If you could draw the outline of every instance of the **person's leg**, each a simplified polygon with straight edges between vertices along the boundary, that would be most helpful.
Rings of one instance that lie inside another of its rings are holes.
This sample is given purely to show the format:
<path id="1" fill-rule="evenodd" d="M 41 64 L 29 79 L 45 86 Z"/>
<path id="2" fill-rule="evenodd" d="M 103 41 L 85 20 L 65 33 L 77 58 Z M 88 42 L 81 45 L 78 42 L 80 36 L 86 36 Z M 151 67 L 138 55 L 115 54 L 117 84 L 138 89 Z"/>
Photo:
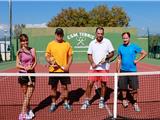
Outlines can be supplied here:
<path id="1" fill-rule="evenodd" d="M 33 83 L 33 85 L 28 86 L 26 96 L 26 103 L 25 103 L 27 107 L 27 113 L 26 117 L 27 119 L 31 119 L 35 116 L 31 108 L 30 107 L 30 101 L 34 91 L 35 87 L 35 83 Z"/>
<path id="2" fill-rule="evenodd" d="M 103 98 L 105 97 L 106 89 L 106 83 L 108 82 L 109 78 L 108 76 L 100 76 L 99 75 L 98 80 L 101 81 L 101 93 L 100 97 Z M 99 70 L 98 73 L 109 73 L 109 70 Z"/>
<path id="3" fill-rule="evenodd" d="M 22 105 L 22 109 L 21 112 L 22 114 L 26 114 L 28 105 L 28 85 L 27 85 L 29 81 L 28 77 L 26 76 L 20 76 L 18 79 L 18 81 L 20 84 L 23 92 L 24 98 Z"/>
<path id="4" fill-rule="evenodd" d="M 118 85 L 119 89 L 122 94 L 122 103 L 123 107 L 126 107 L 124 108 L 128 107 L 127 93 L 128 85 L 128 77 L 126 76 L 121 76 L 120 78 L 119 76 Z"/>
<path id="5" fill-rule="evenodd" d="M 91 99 L 91 93 L 94 83 L 94 81 L 88 81 L 87 83 L 86 94 L 85 92 L 86 98 L 87 99 Z"/>
<path id="6" fill-rule="evenodd" d="M 49 77 L 49 85 L 51 85 L 51 97 L 52 101 L 51 106 L 49 111 L 51 112 L 55 111 L 57 107 L 56 104 L 56 97 L 57 93 L 56 95 L 57 91 L 58 79 L 55 78 L 57 77 Z"/>
<path id="7" fill-rule="evenodd" d="M 95 76 L 89 76 L 88 78 L 86 91 L 85 92 L 85 100 L 81 108 L 81 109 L 85 109 L 89 107 L 90 103 L 89 102 L 91 98 L 91 92 L 94 84 L 97 79 L 97 77 Z M 97 73 L 97 71 L 95 70 L 89 70 L 89 73 Z"/>
<path id="8" fill-rule="evenodd" d="M 22 104 L 22 108 L 21 112 L 22 114 L 26 114 L 27 110 L 27 106 L 26 102 L 27 96 L 26 98 L 27 90 L 27 85 L 21 85 L 22 91 L 23 91 L 24 99 Z"/>
<path id="9" fill-rule="evenodd" d="M 19 119 L 26 119 L 27 107 L 26 101 L 27 97 L 26 98 L 27 91 L 28 85 L 27 87 L 28 79 L 25 79 L 29 77 L 24 76 L 19 76 L 18 79 L 18 83 L 20 84 L 23 94 L 24 97 L 22 105 L 21 113 L 19 115 Z"/>
<path id="10" fill-rule="evenodd" d="M 52 103 L 56 103 L 56 97 L 57 93 L 56 95 L 57 91 L 57 84 L 53 85 L 51 87 L 51 93 Z"/>
<path id="11" fill-rule="evenodd" d="M 94 83 L 94 81 L 89 81 L 88 79 L 87 84 L 87 86 L 85 94 L 86 97 L 84 102 L 81 108 L 82 109 L 87 109 L 88 108 L 90 104 L 89 101 L 91 98 L 91 93 Z"/>
<path id="12" fill-rule="evenodd" d="M 132 103 L 134 107 L 134 109 L 136 112 L 140 112 L 141 111 L 139 107 L 137 102 L 138 94 L 139 83 L 138 82 L 138 77 L 136 76 L 131 76 L 129 77 L 130 79 L 129 85 L 131 89 L 130 94 L 131 94 L 133 98 L 133 102 Z"/>
<path id="13" fill-rule="evenodd" d="M 133 105 L 135 103 L 137 103 L 138 91 L 136 90 L 131 90 L 130 93 L 133 98 L 133 103 L 132 101 Z"/>
<path id="14" fill-rule="evenodd" d="M 28 99 L 27 107 L 28 111 L 31 110 L 30 105 L 30 100 L 33 94 L 35 87 L 35 77 L 32 76 L 31 78 L 32 84 L 30 86 L 28 82 L 28 85 L 27 91 L 26 95 Z M 28 81 L 29 83 L 29 80 Z"/>
<path id="15" fill-rule="evenodd" d="M 63 92 L 62 96 L 62 100 L 64 100 L 64 102 L 68 102 L 68 86 L 66 85 L 61 85 L 62 92 Z"/>
<path id="16" fill-rule="evenodd" d="M 105 98 L 103 97 L 105 97 L 106 89 L 106 82 L 101 82 L 101 97 Z"/>
<path id="17" fill-rule="evenodd" d="M 105 107 L 105 103 L 104 99 L 106 91 L 106 82 L 102 82 L 101 80 L 101 93 L 99 103 L 99 108 L 104 108 Z"/>
<path id="18" fill-rule="evenodd" d="M 73 110 L 72 109 L 70 105 L 69 104 L 69 98 L 68 94 L 69 96 L 68 92 L 69 94 L 68 85 L 71 84 L 70 77 L 61 77 L 60 79 L 62 92 L 63 94 L 62 95 L 62 99 L 64 102 L 64 108 L 69 111 Z"/>

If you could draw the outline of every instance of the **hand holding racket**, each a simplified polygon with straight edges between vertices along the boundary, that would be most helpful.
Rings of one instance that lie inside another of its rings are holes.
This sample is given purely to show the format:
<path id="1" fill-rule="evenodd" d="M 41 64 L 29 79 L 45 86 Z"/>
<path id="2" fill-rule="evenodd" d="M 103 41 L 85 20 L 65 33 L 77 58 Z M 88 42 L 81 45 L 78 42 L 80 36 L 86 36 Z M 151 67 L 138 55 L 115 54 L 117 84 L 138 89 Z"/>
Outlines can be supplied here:
<path id="1" fill-rule="evenodd" d="M 107 62 L 108 60 L 109 62 L 109 58 L 108 55 L 105 55 L 97 65 L 98 66 L 103 64 Z"/>
<path id="2" fill-rule="evenodd" d="M 52 56 L 48 55 L 49 60 L 49 64 L 51 64 L 48 66 L 51 66 L 56 69 L 60 68 L 60 69 L 64 70 L 64 67 L 59 65 L 53 55 Z"/>
<path id="3" fill-rule="evenodd" d="M 115 51 L 114 50 L 114 55 L 112 56 L 113 55 L 110 56 L 111 53 L 107 55 L 105 55 L 97 65 L 97 66 L 101 65 L 105 63 L 111 63 L 115 61 L 118 56 L 117 52 Z"/>

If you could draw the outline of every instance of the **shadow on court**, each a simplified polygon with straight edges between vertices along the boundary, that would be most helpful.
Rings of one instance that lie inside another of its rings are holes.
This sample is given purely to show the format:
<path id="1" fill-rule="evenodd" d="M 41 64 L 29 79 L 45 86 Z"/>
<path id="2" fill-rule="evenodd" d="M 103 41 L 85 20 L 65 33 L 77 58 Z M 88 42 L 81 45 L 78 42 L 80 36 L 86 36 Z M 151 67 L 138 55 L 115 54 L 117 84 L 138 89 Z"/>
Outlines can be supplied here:
<path id="1" fill-rule="evenodd" d="M 136 103 L 135 102 L 133 96 L 131 95 L 131 91 L 129 90 L 127 90 L 126 99 L 132 104 Z M 122 93 L 123 92 L 119 91 L 118 97 L 119 98 L 117 99 L 122 101 L 123 99 Z"/>
<path id="2" fill-rule="evenodd" d="M 37 106 L 37 107 L 34 108 L 33 111 L 35 113 L 42 109 L 43 109 L 48 106 L 52 103 L 52 99 L 51 96 L 48 96 L 48 97 L 41 101 Z M 57 99 L 60 97 L 60 92 L 57 92 L 56 100 Z"/>
<path id="3" fill-rule="evenodd" d="M 91 104 L 95 101 L 100 98 L 101 88 L 97 88 L 95 91 L 95 94 L 90 101 L 90 105 Z M 104 100 L 105 98 L 105 102 L 110 99 L 110 96 L 114 90 L 112 88 L 106 87 L 106 92 Z"/>
<path id="4" fill-rule="evenodd" d="M 84 95 L 85 91 L 84 89 L 80 88 L 78 88 L 78 89 L 70 91 L 69 94 L 70 105 L 71 105 L 75 102 L 78 102 L 83 95 Z"/>
<path id="5" fill-rule="evenodd" d="M 71 105 L 75 102 L 78 102 L 83 95 L 84 95 L 85 92 L 86 91 L 81 88 L 78 88 L 78 89 L 70 91 L 69 94 L 70 105 Z M 34 113 L 38 112 L 38 111 L 43 109 L 51 104 L 52 102 L 51 96 L 48 96 L 48 97 L 41 101 L 37 106 L 37 108 L 36 106 L 33 110 Z M 64 102 L 63 100 L 61 101 L 57 104 L 57 110 L 58 108 L 58 107 L 62 105 Z M 57 93 L 56 100 L 60 97 L 61 93 L 58 91 Z"/>

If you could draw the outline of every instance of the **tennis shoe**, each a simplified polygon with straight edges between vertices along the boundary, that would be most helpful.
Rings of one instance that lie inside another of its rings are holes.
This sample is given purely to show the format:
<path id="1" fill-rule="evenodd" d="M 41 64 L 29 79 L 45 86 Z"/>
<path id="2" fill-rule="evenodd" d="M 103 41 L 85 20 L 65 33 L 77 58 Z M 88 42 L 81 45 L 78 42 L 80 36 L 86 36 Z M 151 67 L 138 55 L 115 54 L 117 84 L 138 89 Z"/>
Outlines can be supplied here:
<path id="1" fill-rule="evenodd" d="M 29 111 L 26 116 L 26 120 L 30 120 L 34 118 L 35 116 L 32 110 L 29 110 Z"/>
<path id="2" fill-rule="evenodd" d="M 99 108 L 101 109 L 105 107 L 105 103 L 103 99 L 102 101 L 100 98 L 99 103 Z"/>
<path id="3" fill-rule="evenodd" d="M 88 100 L 84 102 L 81 108 L 83 110 L 87 109 L 90 105 Z"/>
<path id="4" fill-rule="evenodd" d="M 26 114 L 21 114 L 23 113 L 19 114 L 19 116 L 18 120 L 26 120 Z"/>
<path id="5" fill-rule="evenodd" d="M 52 103 L 50 109 L 49 110 L 50 112 L 54 112 L 57 108 L 56 104 L 54 103 Z"/>
<path id="6" fill-rule="evenodd" d="M 127 100 L 123 100 L 122 103 L 123 107 L 126 108 L 128 107 L 128 101 Z"/>
<path id="7" fill-rule="evenodd" d="M 141 110 L 138 105 L 139 104 L 135 103 L 134 103 L 133 107 L 134 105 L 134 109 L 136 112 L 140 112 Z"/>
<path id="8" fill-rule="evenodd" d="M 68 111 L 72 111 L 71 105 L 67 104 L 69 103 L 64 103 L 64 105 L 63 105 L 66 110 Z"/>

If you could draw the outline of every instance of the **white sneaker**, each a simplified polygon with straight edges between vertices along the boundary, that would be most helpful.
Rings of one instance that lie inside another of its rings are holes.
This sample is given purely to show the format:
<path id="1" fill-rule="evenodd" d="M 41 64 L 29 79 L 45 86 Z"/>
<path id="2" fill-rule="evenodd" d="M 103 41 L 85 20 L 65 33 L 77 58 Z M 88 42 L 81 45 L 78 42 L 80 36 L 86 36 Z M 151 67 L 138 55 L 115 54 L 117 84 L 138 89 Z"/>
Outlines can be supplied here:
<path id="1" fill-rule="evenodd" d="M 68 111 L 72 111 L 72 109 L 71 105 L 67 104 L 69 103 L 64 103 L 64 108 Z"/>
<path id="2" fill-rule="evenodd" d="M 32 120 L 34 117 L 35 116 L 32 110 L 31 110 L 27 113 L 26 118 L 26 120 Z"/>
<path id="3" fill-rule="evenodd" d="M 84 110 L 88 108 L 90 106 L 89 101 L 85 101 L 82 106 L 81 109 Z"/>
<path id="4" fill-rule="evenodd" d="M 51 103 L 51 106 L 49 110 L 50 112 L 54 112 L 57 108 L 57 105 L 55 103 Z"/>
<path id="5" fill-rule="evenodd" d="M 139 104 L 135 103 L 134 103 L 133 107 L 134 105 L 134 109 L 136 112 L 140 112 L 141 110 L 138 105 Z"/>
<path id="6" fill-rule="evenodd" d="M 105 107 L 105 103 L 103 99 L 102 101 L 100 98 L 99 103 L 99 108 L 101 109 Z"/>

